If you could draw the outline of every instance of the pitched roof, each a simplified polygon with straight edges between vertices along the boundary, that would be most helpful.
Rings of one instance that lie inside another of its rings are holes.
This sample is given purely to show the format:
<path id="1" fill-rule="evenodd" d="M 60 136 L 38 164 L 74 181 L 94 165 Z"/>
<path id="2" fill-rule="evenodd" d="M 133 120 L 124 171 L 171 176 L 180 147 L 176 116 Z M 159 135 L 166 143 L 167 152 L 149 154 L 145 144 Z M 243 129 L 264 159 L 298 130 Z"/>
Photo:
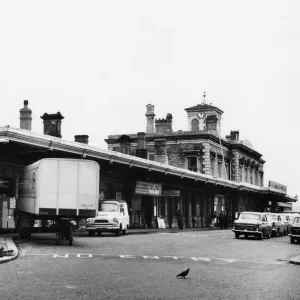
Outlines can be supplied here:
<path id="1" fill-rule="evenodd" d="M 221 114 L 224 113 L 223 111 L 216 107 L 208 104 L 202 103 L 203 104 L 198 104 L 195 106 L 188 108 L 184 109 L 188 112 L 196 112 L 206 110 L 215 110 Z"/>

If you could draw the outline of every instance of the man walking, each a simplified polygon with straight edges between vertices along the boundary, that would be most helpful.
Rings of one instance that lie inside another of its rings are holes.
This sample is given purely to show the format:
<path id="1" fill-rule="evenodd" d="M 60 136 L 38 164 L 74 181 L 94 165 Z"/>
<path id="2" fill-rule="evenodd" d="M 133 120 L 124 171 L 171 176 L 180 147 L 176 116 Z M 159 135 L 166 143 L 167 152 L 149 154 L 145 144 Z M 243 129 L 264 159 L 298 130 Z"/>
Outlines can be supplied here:
<path id="1" fill-rule="evenodd" d="M 224 227 L 224 211 L 222 211 L 219 216 L 219 218 L 220 228 L 223 229 Z"/>

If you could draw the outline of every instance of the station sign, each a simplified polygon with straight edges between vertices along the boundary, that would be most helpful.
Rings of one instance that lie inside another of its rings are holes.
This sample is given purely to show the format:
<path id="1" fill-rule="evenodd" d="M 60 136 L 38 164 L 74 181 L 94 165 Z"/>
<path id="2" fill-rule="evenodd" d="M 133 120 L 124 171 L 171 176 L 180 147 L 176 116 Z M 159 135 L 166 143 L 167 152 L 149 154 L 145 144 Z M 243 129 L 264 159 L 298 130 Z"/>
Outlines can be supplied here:
<path id="1" fill-rule="evenodd" d="M 160 184 L 148 182 L 137 181 L 136 184 L 135 194 L 149 195 L 156 196 L 161 196 L 162 192 L 162 185 Z"/>
<path id="2" fill-rule="evenodd" d="M 287 192 L 287 186 L 276 182 L 272 181 L 269 180 L 269 187 L 274 190 L 276 190 L 282 192 L 286 194 Z"/>

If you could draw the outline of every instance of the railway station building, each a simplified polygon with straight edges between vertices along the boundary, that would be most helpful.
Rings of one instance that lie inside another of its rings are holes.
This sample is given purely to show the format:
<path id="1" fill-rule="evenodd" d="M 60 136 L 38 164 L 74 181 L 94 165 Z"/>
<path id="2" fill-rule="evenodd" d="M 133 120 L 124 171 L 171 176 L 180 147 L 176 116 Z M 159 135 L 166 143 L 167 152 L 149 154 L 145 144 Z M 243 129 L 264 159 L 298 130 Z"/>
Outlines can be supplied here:
<path id="1" fill-rule="evenodd" d="M 188 124 L 187 130 L 173 131 L 172 126 L 173 118 L 170 112 L 164 119 L 155 119 L 154 105 L 146 105 L 146 128 L 133 134 L 109 135 L 106 141 L 109 149 L 103 149 L 91 146 L 87 134 L 74 135 L 73 141 L 63 139 L 62 134 L 64 116 L 59 112 L 50 114 L 44 113 L 41 117 L 44 124 L 44 133 L 33 132 L 31 124 L 32 114 L 27 100 L 20 110 L 20 128 L 14 128 L 8 125 L 0 127 L 0 229 L 14 228 L 14 211 L 18 198 L 18 190 L 23 183 L 21 175 L 24 167 L 43 158 L 77 158 L 95 160 L 100 166 L 99 206 L 104 199 L 121 199 L 127 202 L 131 212 L 131 225 L 138 227 L 146 226 L 155 227 L 162 223 L 167 227 L 177 227 L 176 213 L 179 208 L 183 211 L 185 227 L 209 227 L 211 215 L 215 210 L 218 214 L 223 210 L 227 210 L 231 222 L 242 211 L 277 211 L 279 203 L 285 205 L 296 200 L 288 196 L 286 186 L 270 180 L 267 186 L 264 185 L 264 161 L 261 154 L 254 149 L 248 140 L 239 140 L 239 131 L 233 130 L 225 138 L 220 136 L 223 111 L 204 102 L 198 105 L 186 109 Z M 30 178 L 26 184 L 33 184 L 34 178 Z"/>

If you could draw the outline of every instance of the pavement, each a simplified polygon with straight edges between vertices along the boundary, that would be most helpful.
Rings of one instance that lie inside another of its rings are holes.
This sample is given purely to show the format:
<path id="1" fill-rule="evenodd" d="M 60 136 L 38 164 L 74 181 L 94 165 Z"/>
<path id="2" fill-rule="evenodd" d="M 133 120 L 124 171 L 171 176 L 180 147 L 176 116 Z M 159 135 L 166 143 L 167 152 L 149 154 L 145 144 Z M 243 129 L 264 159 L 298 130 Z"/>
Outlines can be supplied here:
<path id="1" fill-rule="evenodd" d="M 299 255 L 297 256 L 296 256 L 290 259 L 290 263 L 298 265 L 300 265 L 300 255 Z"/>
<path id="2" fill-rule="evenodd" d="M 218 227 L 213 227 L 215 228 L 185 228 L 181 230 L 177 228 L 147 228 L 143 229 L 137 228 L 136 229 L 132 228 L 128 229 L 128 233 L 129 235 L 142 234 L 165 233 L 191 232 L 199 231 L 216 230 L 222 230 Z M 17 258 L 19 254 L 18 248 L 16 246 L 13 240 L 14 234 L 4 234 L 0 233 L 0 249 L 2 245 L 6 251 L 12 250 L 13 251 L 13 255 L 9 256 L 0 257 L 0 264 L 8 262 L 13 260 Z M 300 255 L 291 258 L 289 262 L 292 264 L 300 265 Z M 85 231 L 85 228 L 81 228 L 76 231 Z"/>
<path id="3" fill-rule="evenodd" d="M 11 234 L 0 234 L 0 248 L 3 247 L 5 252 L 6 251 L 13 250 L 12 255 L 0 257 L 0 264 L 8 262 L 13 260 L 17 258 L 19 254 L 19 253 L 18 249 L 13 241 L 13 235 Z"/>

